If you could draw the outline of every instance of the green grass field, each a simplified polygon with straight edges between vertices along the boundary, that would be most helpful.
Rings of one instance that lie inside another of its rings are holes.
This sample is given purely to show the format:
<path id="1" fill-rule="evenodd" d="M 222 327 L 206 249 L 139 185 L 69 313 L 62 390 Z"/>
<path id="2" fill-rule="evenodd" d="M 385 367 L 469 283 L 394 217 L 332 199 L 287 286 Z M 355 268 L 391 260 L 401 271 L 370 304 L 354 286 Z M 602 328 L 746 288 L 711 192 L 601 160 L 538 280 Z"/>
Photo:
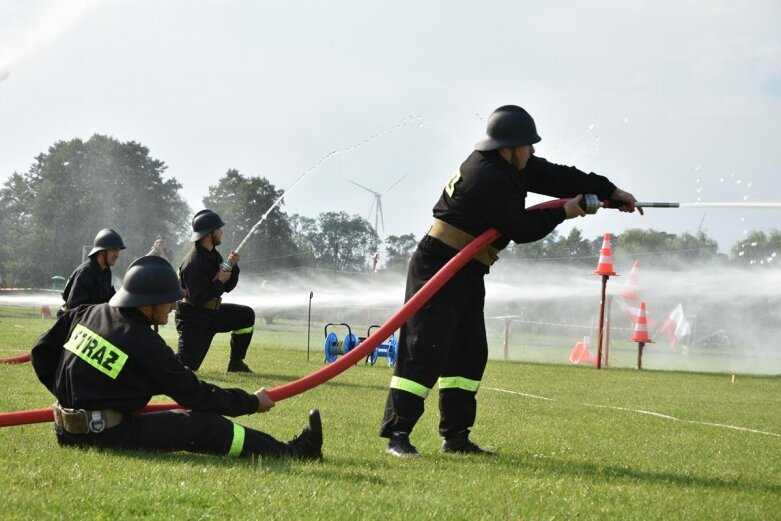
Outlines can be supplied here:
<path id="1" fill-rule="evenodd" d="M 57 446 L 50 423 L 0 429 L 0 488 L 3 492 L 2 519 L 378 519 L 781 519 L 781 377 L 737 375 L 733 384 L 730 374 L 641 371 L 612 368 L 600 372 L 590 368 L 520 362 L 490 361 L 479 396 L 478 421 L 472 437 L 483 446 L 498 450 L 493 458 L 440 454 L 435 394 L 428 399 L 428 409 L 412 436 L 423 457 L 401 461 L 387 456 L 377 432 L 391 371 L 382 359 L 373 367 L 359 364 L 324 386 L 279 403 L 270 413 L 240 418 L 240 422 L 286 440 L 299 432 L 311 407 L 321 408 L 325 433 L 324 462 L 314 463 L 283 460 L 248 461 L 197 455 L 62 449 Z M 285 383 L 321 367 L 321 328 L 312 334 L 312 361 L 306 362 L 306 331 L 298 325 L 284 323 L 260 326 L 247 360 L 257 375 L 227 376 L 227 335 L 218 335 L 199 375 L 207 381 L 252 391 Z M 0 365 L 0 412 L 47 407 L 54 399 L 36 380 L 30 365 Z M 0 357 L 24 354 L 40 332 L 51 325 L 28 309 L 0 308 Z M 160 330 L 171 346 L 175 344 L 175 329 L 171 325 Z"/>

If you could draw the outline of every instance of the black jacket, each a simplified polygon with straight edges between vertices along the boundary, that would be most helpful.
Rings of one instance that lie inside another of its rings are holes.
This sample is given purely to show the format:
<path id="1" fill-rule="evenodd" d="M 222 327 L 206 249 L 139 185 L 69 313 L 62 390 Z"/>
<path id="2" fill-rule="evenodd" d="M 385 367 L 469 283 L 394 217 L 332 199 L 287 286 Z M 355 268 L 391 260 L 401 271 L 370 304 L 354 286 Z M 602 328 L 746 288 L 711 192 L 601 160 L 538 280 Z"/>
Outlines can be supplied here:
<path id="1" fill-rule="evenodd" d="M 32 364 L 38 378 L 56 397 L 63 407 L 89 410 L 111 408 L 128 413 L 145 407 L 153 396 L 161 394 L 167 395 L 186 408 L 232 416 L 254 413 L 258 407 L 257 397 L 240 389 L 224 389 L 202 381 L 179 361 L 160 336 L 152 330 L 146 317 L 135 308 L 116 308 L 106 304 L 81 306 L 64 314 L 49 331 L 38 339 L 32 349 Z"/>
<path id="2" fill-rule="evenodd" d="M 179 275 L 182 287 L 193 304 L 199 306 L 216 297 L 220 297 L 223 293 L 232 291 L 237 285 L 240 270 L 238 265 L 233 268 L 230 278 L 225 285 L 216 279 L 216 275 L 224 258 L 214 247 L 211 252 L 195 241 L 193 248 L 188 252 L 179 268 Z"/>
<path id="3" fill-rule="evenodd" d="M 564 208 L 529 211 L 525 211 L 525 200 L 528 191 L 559 198 L 573 197 L 579 194 L 594 193 L 601 199 L 608 199 L 616 187 L 606 178 L 593 173 L 587 174 L 575 168 L 550 163 L 542 158 L 532 156 L 523 170 L 519 172 L 496 151 L 483 152 L 474 151 L 459 168 L 460 176 L 454 175 L 433 209 L 433 216 L 475 236 L 493 227 L 503 235 L 492 245 L 501 251 L 511 240 L 517 243 L 534 242 L 546 236 L 566 218 Z"/>
<path id="4" fill-rule="evenodd" d="M 69 278 L 61 294 L 69 309 L 86 304 L 96 304 L 108 302 L 116 292 L 112 284 L 111 268 L 102 269 L 95 258 L 90 258 L 77 267 Z"/>

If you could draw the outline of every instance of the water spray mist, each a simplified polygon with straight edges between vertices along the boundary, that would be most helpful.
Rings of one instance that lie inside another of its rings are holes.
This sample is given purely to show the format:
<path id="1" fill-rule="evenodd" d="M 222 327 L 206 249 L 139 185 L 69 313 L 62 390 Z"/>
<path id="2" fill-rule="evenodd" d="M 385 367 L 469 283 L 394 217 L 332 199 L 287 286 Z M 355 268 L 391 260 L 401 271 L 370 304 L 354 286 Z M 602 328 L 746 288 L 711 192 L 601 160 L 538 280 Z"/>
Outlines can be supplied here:
<path id="1" fill-rule="evenodd" d="M 378 139 L 382 137 L 406 126 L 410 123 L 417 121 L 422 126 L 422 116 L 408 116 L 392 126 L 382 130 L 364 139 L 360 142 L 329 152 L 297 178 L 292 185 L 285 189 L 279 197 L 278 197 L 250 230 L 245 237 L 234 251 L 238 253 L 243 246 L 256 231 L 275 207 L 281 202 L 283 198 L 309 174 L 317 169 L 330 159 L 336 156 L 357 150 L 376 141 Z M 221 265 L 222 270 L 228 272 L 232 270 L 231 264 L 226 260 Z"/>

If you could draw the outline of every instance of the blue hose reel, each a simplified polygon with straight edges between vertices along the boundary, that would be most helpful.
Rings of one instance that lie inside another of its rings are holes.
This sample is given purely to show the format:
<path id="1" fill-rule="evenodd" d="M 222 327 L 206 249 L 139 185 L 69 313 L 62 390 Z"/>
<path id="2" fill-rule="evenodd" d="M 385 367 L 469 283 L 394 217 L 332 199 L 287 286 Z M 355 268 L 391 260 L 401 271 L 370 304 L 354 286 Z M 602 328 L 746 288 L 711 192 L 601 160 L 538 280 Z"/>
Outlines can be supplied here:
<path id="1" fill-rule="evenodd" d="M 365 362 L 373 366 L 376 362 L 378 358 L 386 358 L 388 362 L 389 367 L 394 367 L 396 363 L 398 350 L 398 342 L 395 336 L 391 334 L 386 343 L 379 344 L 367 357 Z M 378 325 L 371 325 L 367 331 L 367 337 L 371 335 L 371 329 L 381 327 Z"/>
<path id="2" fill-rule="evenodd" d="M 325 362 L 332 363 L 340 356 L 346 354 L 355 348 L 371 334 L 372 329 L 381 327 L 377 325 L 373 325 L 368 328 L 366 337 L 357 337 L 353 334 L 349 325 L 345 323 L 327 323 L 324 328 L 325 342 L 324 346 Z M 389 367 L 394 367 L 396 363 L 398 350 L 398 342 L 395 336 L 391 335 L 387 342 L 379 345 L 367 356 L 365 361 L 367 364 L 374 365 L 378 358 L 387 358 Z M 342 326 L 347 329 L 347 333 L 343 340 L 340 340 L 335 332 L 329 332 L 329 327 L 334 326 Z"/>
<path id="3" fill-rule="evenodd" d="M 324 350 L 326 363 L 332 363 L 336 360 L 338 356 L 346 354 L 357 346 L 359 342 L 358 338 L 352 334 L 350 326 L 345 323 L 327 323 L 324 329 L 325 341 Z M 343 340 L 339 340 L 335 332 L 328 332 L 329 326 L 343 326 L 347 328 L 347 334 Z"/>

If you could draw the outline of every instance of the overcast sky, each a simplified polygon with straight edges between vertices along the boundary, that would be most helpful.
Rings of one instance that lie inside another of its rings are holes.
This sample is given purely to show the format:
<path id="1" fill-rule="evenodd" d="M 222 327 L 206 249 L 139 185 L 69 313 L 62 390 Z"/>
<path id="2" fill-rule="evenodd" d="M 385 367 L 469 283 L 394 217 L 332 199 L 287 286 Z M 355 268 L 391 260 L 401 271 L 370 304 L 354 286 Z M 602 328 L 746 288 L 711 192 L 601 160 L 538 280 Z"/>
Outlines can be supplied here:
<path id="1" fill-rule="evenodd" d="M 55 142 L 99 133 L 142 143 L 183 185 L 183 196 L 196 211 L 209 188 L 231 167 L 248 176 L 263 176 L 283 190 L 332 151 L 341 150 L 306 176 L 286 197 L 284 210 L 313 217 L 325 210 L 368 216 L 373 196 L 348 182 L 354 181 L 381 192 L 406 175 L 383 199 L 386 234 L 425 233 L 442 186 L 482 135 L 486 116 L 500 104 L 521 104 L 535 117 L 542 140 L 536 149 L 543 158 L 603 174 L 644 201 L 705 202 L 781 202 L 781 4 L 778 0 L 624 1 L 438 1 L 348 2 L 0 0 L 0 183 L 14 172 L 26 172 L 36 156 Z M 574 223 L 590 237 L 638 226 L 680 233 L 703 228 L 725 250 L 743 237 L 744 230 L 781 228 L 781 210 L 660 210 L 642 217 L 607 211 L 561 225 L 565 234 Z"/>

